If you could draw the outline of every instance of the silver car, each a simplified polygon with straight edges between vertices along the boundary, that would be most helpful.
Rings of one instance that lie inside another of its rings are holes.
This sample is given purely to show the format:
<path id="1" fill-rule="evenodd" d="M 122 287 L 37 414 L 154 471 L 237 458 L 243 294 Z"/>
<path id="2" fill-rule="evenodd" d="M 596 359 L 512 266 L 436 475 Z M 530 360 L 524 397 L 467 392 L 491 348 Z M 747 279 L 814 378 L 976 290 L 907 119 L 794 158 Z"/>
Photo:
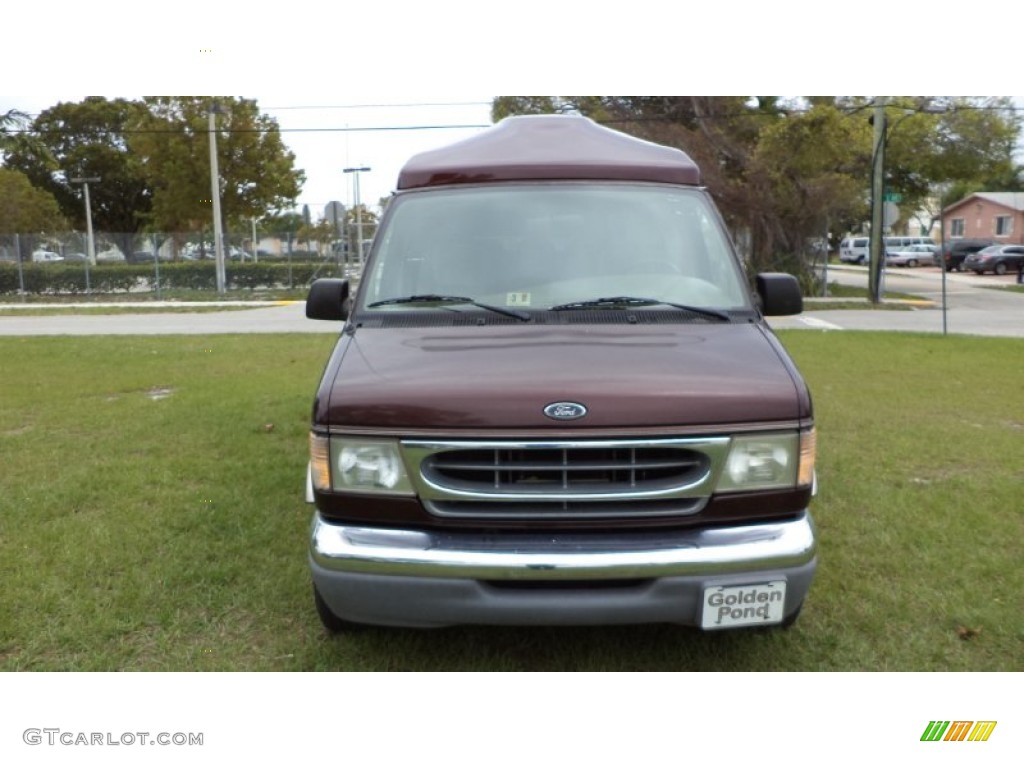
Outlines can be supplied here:
<path id="1" fill-rule="evenodd" d="M 922 244 L 918 244 L 909 246 L 901 250 L 895 251 L 886 251 L 886 266 L 896 266 L 915 267 L 924 263 L 931 264 L 938 249 L 934 246 Z"/>

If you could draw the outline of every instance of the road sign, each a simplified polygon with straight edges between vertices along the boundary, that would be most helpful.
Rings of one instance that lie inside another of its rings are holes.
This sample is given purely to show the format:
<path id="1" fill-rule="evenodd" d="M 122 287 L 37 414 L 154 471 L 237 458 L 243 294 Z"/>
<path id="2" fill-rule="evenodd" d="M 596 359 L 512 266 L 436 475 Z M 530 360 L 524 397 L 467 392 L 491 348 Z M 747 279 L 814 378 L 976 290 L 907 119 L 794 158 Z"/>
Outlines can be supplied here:
<path id="1" fill-rule="evenodd" d="M 886 202 L 898 203 L 902 201 L 902 194 L 894 192 L 885 192 L 882 199 Z"/>

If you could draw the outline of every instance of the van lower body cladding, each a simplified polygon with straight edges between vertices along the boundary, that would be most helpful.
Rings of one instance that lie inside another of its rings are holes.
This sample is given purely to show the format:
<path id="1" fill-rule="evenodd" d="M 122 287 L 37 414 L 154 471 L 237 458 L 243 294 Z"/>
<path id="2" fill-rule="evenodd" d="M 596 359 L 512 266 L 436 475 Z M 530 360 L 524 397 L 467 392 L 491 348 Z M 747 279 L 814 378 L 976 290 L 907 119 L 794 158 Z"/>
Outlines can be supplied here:
<path id="1" fill-rule="evenodd" d="M 490 535 L 381 529 L 333 524 L 314 514 L 310 544 L 310 562 L 314 585 L 333 614 L 353 623 L 414 627 L 437 627 L 462 624 L 499 625 L 583 625 L 665 623 L 699 626 L 710 628 L 744 618 L 743 609 L 750 608 L 747 625 L 776 624 L 797 614 L 815 572 L 817 546 L 812 518 L 808 512 L 788 521 L 689 531 L 602 535 L 592 533 Z M 730 597 L 716 596 L 715 588 L 725 588 Z M 769 613 L 767 606 L 782 602 L 782 607 Z"/>

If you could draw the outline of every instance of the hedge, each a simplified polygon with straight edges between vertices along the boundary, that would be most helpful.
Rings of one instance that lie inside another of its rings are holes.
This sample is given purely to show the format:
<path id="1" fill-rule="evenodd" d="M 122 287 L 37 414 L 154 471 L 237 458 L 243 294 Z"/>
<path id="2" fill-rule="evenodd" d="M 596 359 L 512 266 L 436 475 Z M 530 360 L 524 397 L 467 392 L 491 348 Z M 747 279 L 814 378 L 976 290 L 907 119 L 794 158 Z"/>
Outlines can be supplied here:
<path id="1" fill-rule="evenodd" d="M 336 264 L 303 262 L 293 263 L 268 262 L 264 263 L 231 263 L 226 266 L 227 288 L 234 289 L 274 288 L 307 285 L 318 277 L 337 277 L 341 272 Z M 89 268 L 89 286 L 92 293 L 111 293 L 156 290 L 156 270 L 153 264 L 100 264 Z M 22 271 L 25 292 L 33 294 L 77 294 L 86 292 L 86 273 L 84 265 L 46 264 L 24 264 Z M 159 265 L 159 284 L 161 289 L 216 290 L 216 268 L 214 262 L 164 262 Z M 0 265 L 0 294 L 16 294 L 19 290 L 18 270 L 16 264 L 4 263 Z"/>

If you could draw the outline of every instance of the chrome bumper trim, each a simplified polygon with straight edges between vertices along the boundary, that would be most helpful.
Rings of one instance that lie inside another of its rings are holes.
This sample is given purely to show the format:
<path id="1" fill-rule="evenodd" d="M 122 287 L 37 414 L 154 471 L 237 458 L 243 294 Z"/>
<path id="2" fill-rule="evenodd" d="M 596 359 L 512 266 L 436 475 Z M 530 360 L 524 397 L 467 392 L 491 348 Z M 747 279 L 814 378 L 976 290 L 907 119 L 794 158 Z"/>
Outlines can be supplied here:
<path id="1" fill-rule="evenodd" d="M 679 532 L 660 531 L 626 534 L 514 534 L 492 535 L 369 528 L 328 523 L 315 512 L 311 531 L 310 554 L 312 561 L 327 571 L 371 574 L 494 580 L 509 579 L 542 580 L 652 578 L 699 574 L 708 575 L 788 568 L 804 565 L 815 559 L 817 546 L 812 518 L 806 512 L 796 520 Z"/>

